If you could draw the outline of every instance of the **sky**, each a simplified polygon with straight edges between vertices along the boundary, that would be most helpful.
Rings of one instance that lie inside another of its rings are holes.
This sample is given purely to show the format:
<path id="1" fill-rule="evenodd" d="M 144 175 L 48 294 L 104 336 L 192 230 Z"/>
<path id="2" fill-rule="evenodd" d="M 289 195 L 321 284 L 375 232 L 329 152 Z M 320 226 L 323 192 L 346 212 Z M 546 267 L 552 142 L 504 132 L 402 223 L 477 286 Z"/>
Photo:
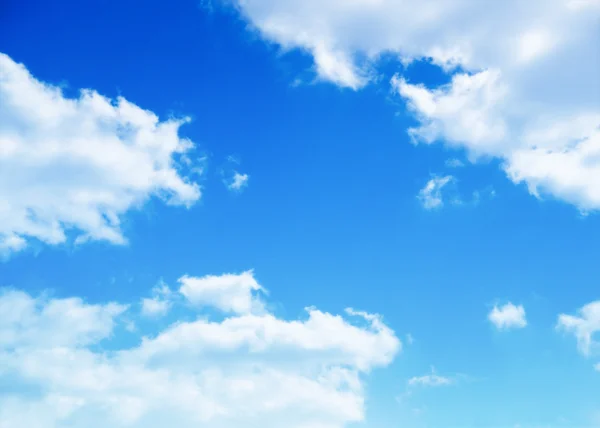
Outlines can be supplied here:
<path id="1" fill-rule="evenodd" d="M 470 0 L 179 0 L 5 1 L 0 5 L 0 428 L 208 427 L 321 428 L 600 428 L 600 50 L 600 3 L 596 0 L 545 0 L 489 2 Z"/>

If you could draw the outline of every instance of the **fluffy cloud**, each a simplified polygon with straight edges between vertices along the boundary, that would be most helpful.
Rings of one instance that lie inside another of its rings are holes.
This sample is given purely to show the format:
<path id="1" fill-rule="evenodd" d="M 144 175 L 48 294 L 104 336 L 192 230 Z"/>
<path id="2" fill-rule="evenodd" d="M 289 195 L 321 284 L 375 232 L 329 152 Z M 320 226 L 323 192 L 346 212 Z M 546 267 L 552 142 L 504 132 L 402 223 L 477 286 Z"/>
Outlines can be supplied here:
<path id="1" fill-rule="evenodd" d="M 235 171 L 233 176 L 230 182 L 227 185 L 228 190 L 239 191 L 248 185 L 249 175 L 247 174 L 242 174 L 236 171 Z"/>
<path id="2" fill-rule="evenodd" d="M 79 298 L 59 299 L 50 299 L 44 296 L 34 298 L 22 291 L 7 289 L 1 289 L 0 294 L 0 349 L 4 350 L 14 348 L 27 348 L 33 345 L 37 347 L 72 347 L 87 346 L 106 338 L 110 335 L 115 325 L 114 319 L 126 310 L 127 306 L 111 303 L 104 305 L 86 305 Z"/>
<path id="3" fill-rule="evenodd" d="M 127 242 L 120 228 L 120 219 L 124 213 L 139 206 L 151 197 L 158 197 L 168 204 L 189 206 L 200 198 L 200 187 L 182 175 L 177 160 L 194 146 L 192 142 L 178 135 L 178 130 L 188 119 L 171 119 L 161 122 L 155 114 L 141 108 L 121 97 L 114 101 L 91 90 L 82 90 L 78 98 L 67 98 L 59 88 L 42 82 L 33 77 L 23 65 L 15 63 L 8 55 L 0 54 L 0 252 L 16 251 L 24 248 L 31 238 L 50 244 L 64 243 L 70 230 L 75 233 L 77 243 L 87 240 L 102 240 L 118 244 Z"/>
<path id="4" fill-rule="evenodd" d="M 523 305 L 516 306 L 510 302 L 500 307 L 495 306 L 488 315 L 488 320 L 500 330 L 506 330 L 516 328 L 523 328 L 527 326 L 526 315 Z"/>
<path id="5" fill-rule="evenodd" d="M 558 318 L 557 328 L 561 330 L 574 335 L 577 341 L 577 345 L 579 350 L 583 355 L 588 356 L 595 355 L 600 352 L 600 342 L 594 340 L 594 335 L 600 332 L 600 301 L 595 301 L 585 305 L 577 311 L 577 315 L 560 314 Z"/>
<path id="6" fill-rule="evenodd" d="M 261 312 L 264 310 L 263 303 L 257 295 L 258 292 L 266 292 L 255 279 L 252 271 L 247 271 L 240 274 L 224 274 L 219 276 L 209 275 L 202 277 L 196 277 L 184 276 L 179 279 L 181 286 L 179 291 L 184 296 L 193 304 L 199 306 L 205 305 L 214 307 L 224 312 L 243 314 L 247 314 L 253 312 Z"/>
<path id="7" fill-rule="evenodd" d="M 374 368 L 388 365 L 400 349 L 400 342 L 379 316 L 347 309 L 346 316 L 334 315 L 310 308 L 303 319 L 286 320 L 267 312 L 262 313 L 218 314 L 220 300 L 208 293 L 203 306 L 218 304 L 190 321 L 189 314 L 157 333 L 141 337 L 135 345 L 124 328 L 125 319 L 136 315 L 127 306 L 111 303 L 91 305 L 77 298 L 66 299 L 31 296 L 18 290 L 3 290 L 0 296 L 0 380 L 12 386 L 0 399 L 0 426 L 25 426 L 39 428 L 61 426 L 84 427 L 161 427 L 165 426 L 222 428 L 248 426 L 305 428 L 310 427 L 336 428 L 364 418 L 364 377 Z M 225 295 L 229 295 L 229 278 L 221 282 Z M 214 285 L 220 277 L 211 277 Z M 196 303 L 204 298 L 197 294 Z M 247 283 L 252 274 L 245 274 Z"/>
<path id="8" fill-rule="evenodd" d="M 600 1 L 546 0 L 492 2 L 445 0 L 410 1 L 398 0 L 292 0 L 283 2 L 274 0 L 236 0 L 235 4 L 240 12 L 262 37 L 286 50 L 300 49 L 312 55 L 318 77 L 344 87 L 357 89 L 377 79 L 377 60 L 386 53 L 396 56 L 408 67 L 412 61 L 425 60 L 437 65 L 452 76 L 451 82 L 441 87 L 428 88 L 418 82 L 409 82 L 400 75 L 392 80 L 393 89 L 406 101 L 421 124 L 410 131 L 414 141 L 429 143 L 440 140 L 453 147 L 466 149 L 472 161 L 482 157 L 500 158 L 509 178 L 516 183 L 524 183 L 535 196 L 550 195 L 573 204 L 585 212 L 600 209 L 600 144 L 597 137 L 600 124 L 600 55 L 597 48 L 597 22 L 600 15 Z"/>
<path id="9" fill-rule="evenodd" d="M 453 180 L 453 176 L 446 176 L 442 177 L 434 177 L 428 181 L 424 188 L 421 189 L 419 193 L 418 198 L 421 202 L 424 208 L 429 210 L 442 207 L 443 203 L 442 190 L 447 184 Z"/>
<path id="10" fill-rule="evenodd" d="M 525 183 L 531 194 L 539 197 L 548 194 L 573 204 L 583 211 L 594 211 L 600 207 L 600 114 L 584 111 L 574 116 L 554 116 L 547 114 L 544 120 L 530 120 L 529 113 L 510 111 L 514 107 L 504 99 L 506 89 L 499 84 L 498 72 L 483 71 L 475 74 L 456 74 L 450 84 L 436 89 L 430 90 L 421 85 L 412 85 L 397 77 L 392 80 L 392 85 L 407 101 L 410 109 L 415 113 L 421 125 L 408 131 L 415 142 L 431 143 L 442 140 L 449 145 L 467 148 L 473 159 L 483 156 L 494 156 L 503 160 L 503 168 L 514 183 Z"/>

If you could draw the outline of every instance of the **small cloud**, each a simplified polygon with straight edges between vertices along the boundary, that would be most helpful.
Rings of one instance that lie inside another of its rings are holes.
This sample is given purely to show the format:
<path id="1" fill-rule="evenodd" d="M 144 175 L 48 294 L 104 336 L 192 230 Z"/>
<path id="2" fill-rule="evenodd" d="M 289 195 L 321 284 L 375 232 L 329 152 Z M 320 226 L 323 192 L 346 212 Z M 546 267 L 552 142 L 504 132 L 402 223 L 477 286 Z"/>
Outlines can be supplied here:
<path id="1" fill-rule="evenodd" d="M 157 318 L 166 315 L 170 309 L 172 304 L 172 292 L 165 282 L 161 280 L 152 290 L 152 298 L 142 298 L 141 303 L 142 308 L 141 311 L 142 315 L 149 318 Z"/>
<path id="2" fill-rule="evenodd" d="M 412 335 L 409 333 L 407 334 L 406 335 L 406 340 L 408 345 L 412 345 L 414 343 L 414 339 Z"/>
<path id="3" fill-rule="evenodd" d="M 134 321 L 128 320 L 130 321 L 125 321 L 125 330 L 131 333 L 135 333 L 137 330 L 137 328 Z"/>
<path id="4" fill-rule="evenodd" d="M 431 374 L 426 375 L 417 377 L 413 377 L 408 380 L 408 386 L 415 386 L 434 387 L 445 386 L 453 384 L 454 380 L 448 377 L 441 376 L 436 374 L 434 366 L 431 369 Z"/>
<path id="5" fill-rule="evenodd" d="M 238 156 L 230 155 L 226 157 L 227 162 L 232 163 L 239 165 L 241 162 L 241 161 Z"/>
<path id="6" fill-rule="evenodd" d="M 600 331 L 600 299 L 589 303 L 585 305 L 578 310 L 576 315 L 560 314 L 558 318 L 557 328 L 565 332 L 573 334 L 577 341 L 577 345 L 578 349 L 584 356 L 589 357 L 600 353 L 600 342 L 595 339 L 595 335 Z M 599 369 L 598 364 L 595 369 Z"/>
<path id="7" fill-rule="evenodd" d="M 15 234 L 1 235 L 0 233 L 0 258 L 7 258 L 11 253 L 15 253 L 21 251 L 26 248 L 27 244 L 26 240 L 20 236 Z"/>
<path id="8" fill-rule="evenodd" d="M 230 155 L 226 157 L 226 162 L 228 165 L 221 169 L 220 173 L 223 178 L 223 182 L 229 191 L 239 192 L 243 190 L 243 188 L 247 187 L 250 176 L 246 174 L 238 172 L 236 166 L 242 165 L 239 156 Z"/>
<path id="9" fill-rule="evenodd" d="M 247 174 L 242 174 L 236 171 L 235 171 L 233 176 L 231 180 L 227 184 L 228 189 L 234 191 L 241 191 L 242 189 L 248 185 L 249 175 Z"/>
<path id="10" fill-rule="evenodd" d="M 449 175 L 448 176 L 440 177 L 435 176 L 428 181 L 424 188 L 420 190 L 418 197 L 425 209 L 430 210 L 440 208 L 444 205 L 442 194 L 442 189 L 455 178 L 453 176 Z"/>
<path id="11" fill-rule="evenodd" d="M 446 167 L 451 168 L 460 168 L 466 165 L 459 159 L 455 158 L 450 158 L 445 161 L 445 163 Z"/>
<path id="12" fill-rule="evenodd" d="M 596 371 L 600 372 L 600 362 L 598 363 L 594 366 L 594 367 Z"/>
<path id="13" fill-rule="evenodd" d="M 527 324 L 525 311 L 523 305 L 516 306 L 510 302 L 501 307 L 495 306 L 488 315 L 488 319 L 498 330 L 507 330 L 513 328 L 524 328 Z"/>

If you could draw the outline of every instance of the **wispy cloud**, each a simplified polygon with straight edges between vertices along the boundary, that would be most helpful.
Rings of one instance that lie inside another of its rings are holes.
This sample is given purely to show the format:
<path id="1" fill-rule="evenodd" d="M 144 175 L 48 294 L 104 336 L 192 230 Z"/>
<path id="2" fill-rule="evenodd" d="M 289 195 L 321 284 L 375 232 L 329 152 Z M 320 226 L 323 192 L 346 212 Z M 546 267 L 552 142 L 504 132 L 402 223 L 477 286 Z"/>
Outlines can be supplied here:
<path id="1" fill-rule="evenodd" d="M 448 175 L 442 177 L 434 176 L 428 181 L 424 188 L 421 189 L 417 197 L 425 209 L 430 210 L 440 208 L 444 205 L 443 195 L 442 191 L 447 184 L 454 180 L 454 176 Z"/>
<path id="2" fill-rule="evenodd" d="M 445 163 L 446 167 L 453 168 L 460 168 L 464 166 L 465 165 L 460 159 L 454 158 L 450 158 L 445 161 Z"/>
<path id="3" fill-rule="evenodd" d="M 434 387 L 445 386 L 453 384 L 455 382 L 454 379 L 436 374 L 434 366 L 431 369 L 431 373 L 426 375 L 414 377 L 410 378 L 407 382 L 408 386 L 413 386 Z"/>
<path id="4" fill-rule="evenodd" d="M 560 314 L 558 318 L 557 329 L 573 334 L 577 340 L 577 345 L 580 352 L 586 356 L 591 356 L 600 353 L 600 342 L 594 340 L 594 335 L 600 332 L 600 299 L 586 304 L 577 311 L 577 315 Z"/>

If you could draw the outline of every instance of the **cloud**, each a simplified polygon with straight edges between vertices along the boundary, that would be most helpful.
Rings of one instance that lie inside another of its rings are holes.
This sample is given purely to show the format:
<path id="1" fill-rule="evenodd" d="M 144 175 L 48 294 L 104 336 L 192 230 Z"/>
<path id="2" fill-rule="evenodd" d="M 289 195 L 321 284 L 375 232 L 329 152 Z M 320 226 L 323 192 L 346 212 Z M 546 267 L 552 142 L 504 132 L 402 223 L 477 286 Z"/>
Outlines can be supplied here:
<path id="1" fill-rule="evenodd" d="M 573 204 L 583 211 L 592 211 L 600 208 L 600 114 L 584 112 L 578 115 L 527 123 L 519 128 L 510 122 L 523 122 L 524 118 L 509 119 L 507 110 L 512 107 L 499 101 L 504 97 L 505 89 L 500 87 L 498 74 L 485 71 L 473 75 L 457 74 L 449 85 L 433 90 L 429 90 L 420 85 L 410 85 L 402 79 L 393 80 L 392 84 L 408 102 L 409 107 L 418 117 L 421 126 L 408 130 L 413 140 L 429 144 L 439 140 L 456 147 L 466 147 L 473 157 L 494 156 L 503 160 L 503 167 L 508 177 L 515 183 L 525 183 L 532 194 L 538 197 L 548 194 Z"/>
<path id="2" fill-rule="evenodd" d="M 265 291 L 257 282 L 252 271 L 247 271 L 240 274 L 224 274 L 219 276 L 209 275 L 202 277 L 197 277 L 183 276 L 179 279 L 180 287 L 179 292 L 194 305 L 199 306 L 212 306 L 224 312 L 239 314 L 246 314 L 260 312 L 264 311 L 264 305 L 257 293 Z"/>
<path id="3" fill-rule="evenodd" d="M 152 293 L 153 297 L 142 298 L 141 303 L 141 312 L 143 316 L 152 318 L 155 317 L 160 317 L 166 315 L 169 311 L 172 305 L 172 292 L 168 286 L 161 280 L 157 286 L 152 289 Z"/>
<path id="4" fill-rule="evenodd" d="M 241 173 L 236 170 L 237 166 L 241 165 L 241 160 L 238 156 L 232 155 L 226 156 L 226 166 L 221 169 L 220 173 L 223 178 L 223 182 L 228 190 L 235 192 L 241 192 L 244 188 L 248 186 L 250 175 Z"/>
<path id="5" fill-rule="evenodd" d="M 452 82 L 438 89 L 430 90 L 423 86 L 410 84 L 403 78 L 396 76 L 392 78 L 392 86 L 407 101 L 409 109 L 416 114 L 420 122 L 419 127 L 409 129 L 409 133 L 415 142 L 423 142 L 430 144 L 443 138 L 449 144 L 459 146 L 466 143 L 474 153 L 486 153 L 495 151 L 502 143 L 507 131 L 505 123 L 495 110 L 498 100 L 502 98 L 506 90 L 498 84 L 499 72 L 487 70 L 472 75 L 462 74 L 454 75 Z"/>
<path id="6" fill-rule="evenodd" d="M 302 319 L 286 320 L 268 312 L 260 314 L 219 312 L 221 299 L 211 298 L 217 305 L 204 311 L 187 313 L 191 309 L 174 303 L 172 310 L 179 320 L 161 330 L 142 334 L 126 331 L 127 321 L 137 316 L 129 306 L 111 302 L 90 305 L 80 298 L 34 297 L 20 290 L 4 289 L 0 292 L 0 382 L 11 387 L 0 397 L 0 424 L 4 426 L 25 426 L 39 428 L 62 426 L 93 428 L 98 427 L 160 427 L 164 426 L 222 428 L 246 426 L 307 428 L 312 427 L 339 428 L 364 419 L 364 379 L 373 368 L 388 366 L 400 349 L 400 341 L 378 316 L 348 309 L 347 316 L 334 315 L 310 307 Z M 228 278 L 221 283 L 224 295 L 230 295 Z"/>
<path id="7" fill-rule="evenodd" d="M 596 371 L 599 371 L 600 373 L 600 363 L 597 363 L 594 367 Z"/>
<path id="8" fill-rule="evenodd" d="M 231 180 L 228 185 L 227 184 L 228 189 L 235 191 L 240 191 L 241 190 L 248 185 L 249 175 L 247 174 L 240 174 L 239 172 L 235 171 L 233 176 Z"/>
<path id="9" fill-rule="evenodd" d="M 407 383 L 409 387 L 410 386 L 436 387 L 450 385 L 454 383 L 454 380 L 448 377 L 440 376 L 435 373 L 435 368 L 431 367 L 431 373 L 423 376 L 415 377 L 410 378 Z"/>
<path id="10" fill-rule="evenodd" d="M 421 202 L 424 208 L 429 210 L 439 208 L 444 205 L 442 194 L 442 190 L 447 184 L 453 180 L 452 176 L 448 175 L 443 177 L 434 177 L 428 181 L 424 188 L 421 189 L 419 193 L 418 198 Z"/>
<path id="11" fill-rule="evenodd" d="M 200 187 L 182 175 L 177 159 L 193 148 L 192 142 L 178 135 L 179 128 L 188 118 L 160 121 L 154 113 L 143 109 L 121 97 L 114 101 L 91 90 L 82 90 L 77 98 L 67 98 L 58 87 L 36 80 L 23 65 L 15 63 L 9 56 L 0 53 L 0 251 L 13 252 L 23 249 L 32 238 L 51 245 L 67 242 L 68 232 L 74 232 L 76 244 L 89 240 L 101 240 L 120 245 L 126 242 L 120 227 L 122 216 L 131 209 L 138 208 L 152 196 L 170 205 L 190 206 L 200 198 Z"/>
<path id="12" fill-rule="evenodd" d="M 590 0 L 546 0 L 489 2 L 444 0 L 414 1 L 386 0 L 341 0 L 305 1 L 245 0 L 233 1 L 240 13 L 263 38 L 284 50 L 299 49 L 312 56 L 318 78 L 356 90 L 379 80 L 378 61 L 382 56 L 395 56 L 406 68 L 416 61 L 426 61 L 438 66 L 451 77 L 450 83 L 439 87 L 427 87 L 420 81 L 409 82 L 400 73 L 391 80 L 392 87 L 405 101 L 420 123 L 409 131 L 414 141 L 430 144 L 438 141 L 455 148 L 466 149 L 471 162 L 483 158 L 498 158 L 508 177 L 516 183 L 524 183 L 532 194 L 538 197 L 549 196 L 568 202 L 583 211 L 600 210 L 600 144 L 598 135 L 600 126 L 600 106 L 597 95 L 600 91 L 600 56 L 597 49 L 597 21 L 600 15 L 599 2 Z"/>
<path id="13" fill-rule="evenodd" d="M 0 289 L 0 349 L 6 351 L 15 348 L 26 348 L 33 345 L 40 347 L 77 347 L 88 346 L 109 337 L 115 325 L 115 318 L 127 310 L 127 305 L 122 305 L 115 303 L 109 303 L 102 305 L 94 305 L 84 304 L 80 298 L 56 299 L 51 299 L 44 296 L 34 298 L 22 291 L 10 289 Z"/>
<path id="14" fill-rule="evenodd" d="M 445 165 L 450 168 L 460 168 L 466 165 L 459 159 L 455 158 L 450 158 L 445 161 Z"/>
<path id="15" fill-rule="evenodd" d="M 488 320 L 500 330 L 505 330 L 517 328 L 523 328 L 527 326 L 526 315 L 523 305 L 516 306 L 510 302 L 500 307 L 495 306 L 488 315 Z"/>
<path id="16" fill-rule="evenodd" d="M 597 355 L 600 351 L 600 343 L 594 339 L 594 335 L 600 332 L 600 301 L 595 301 L 585 305 L 577 311 L 577 315 L 560 314 L 558 318 L 557 328 L 565 332 L 573 334 L 577 340 L 577 345 L 579 350 L 583 355 L 588 356 Z"/>

